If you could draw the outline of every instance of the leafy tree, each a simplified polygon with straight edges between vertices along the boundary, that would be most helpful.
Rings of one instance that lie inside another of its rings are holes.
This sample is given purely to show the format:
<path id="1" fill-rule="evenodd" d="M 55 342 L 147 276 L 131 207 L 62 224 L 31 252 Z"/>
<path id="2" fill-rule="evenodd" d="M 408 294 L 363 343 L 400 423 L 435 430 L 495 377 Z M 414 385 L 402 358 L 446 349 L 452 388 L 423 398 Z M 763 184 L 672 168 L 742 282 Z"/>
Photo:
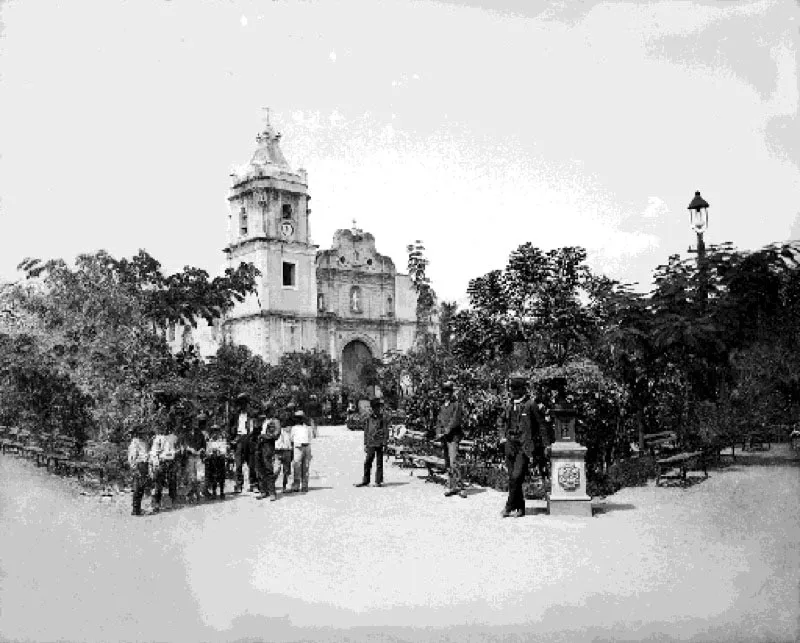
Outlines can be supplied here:
<path id="1" fill-rule="evenodd" d="M 15 286 L 10 296 L 19 312 L 27 316 L 38 345 L 55 355 L 54 370 L 72 381 L 92 402 L 92 424 L 98 437 L 119 440 L 132 426 L 147 425 L 153 422 L 152 391 L 157 386 L 186 390 L 191 379 L 186 372 L 199 366 L 186 361 L 187 355 L 172 356 L 161 332 L 165 324 L 176 321 L 194 323 L 198 317 L 213 321 L 253 287 L 255 272 L 246 266 L 228 272 L 225 277 L 209 281 L 204 272 L 189 267 L 176 275 L 164 276 L 157 261 L 142 251 L 131 260 L 117 260 L 104 251 L 78 256 L 72 268 L 62 260 L 41 261 L 28 258 L 19 265 L 27 279 Z"/>
<path id="2" fill-rule="evenodd" d="M 273 401 L 284 406 L 288 401 L 293 401 L 301 407 L 305 407 L 313 394 L 320 400 L 328 393 L 331 384 L 338 378 L 338 365 L 327 352 L 316 350 L 292 352 L 284 354 L 277 365 L 271 368 L 269 372 L 269 394 Z"/>
<path id="3" fill-rule="evenodd" d="M 411 281 L 417 295 L 416 313 L 417 323 L 417 341 L 426 342 L 431 341 L 431 327 L 436 304 L 436 294 L 427 275 L 427 268 L 429 261 L 425 254 L 425 248 L 422 241 L 418 240 L 407 246 L 408 258 L 408 270 Z"/>

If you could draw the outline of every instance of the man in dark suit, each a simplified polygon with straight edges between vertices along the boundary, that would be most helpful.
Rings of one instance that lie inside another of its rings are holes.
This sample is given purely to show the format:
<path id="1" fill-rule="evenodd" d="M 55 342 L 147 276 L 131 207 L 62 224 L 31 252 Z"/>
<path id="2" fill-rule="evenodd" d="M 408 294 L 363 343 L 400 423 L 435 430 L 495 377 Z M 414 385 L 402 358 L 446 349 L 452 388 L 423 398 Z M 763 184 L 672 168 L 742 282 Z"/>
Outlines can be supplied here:
<path id="1" fill-rule="evenodd" d="M 500 445 L 504 450 L 509 479 L 509 490 L 506 505 L 501 514 L 502 517 L 521 517 L 525 515 L 525 500 L 523 490 L 523 484 L 535 452 L 539 452 L 550 442 L 544 422 L 535 403 L 529 395 L 527 378 L 519 373 L 514 373 L 509 379 L 509 387 L 511 399 L 504 409 L 499 419 L 498 425 Z"/>
<path id="2" fill-rule="evenodd" d="M 242 393 L 237 396 L 235 413 L 230 418 L 230 433 L 236 436 L 235 459 L 235 481 L 234 493 L 241 493 L 244 486 L 243 464 L 248 464 L 249 491 L 253 492 L 258 484 L 256 470 L 256 449 L 258 436 L 253 436 L 254 419 L 249 412 L 250 400 L 248 394 Z"/>
<path id="3" fill-rule="evenodd" d="M 436 439 L 442 442 L 445 465 L 448 472 L 448 488 L 444 495 L 448 497 L 458 494 L 463 498 L 467 497 L 463 487 L 457 460 L 459 443 L 463 439 L 464 435 L 462 424 L 463 418 L 462 407 L 455 394 L 453 382 L 447 381 L 441 386 L 446 399 L 440 408 L 437 418 L 436 431 Z"/>
<path id="4" fill-rule="evenodd" d="M 381 487 L 383 483 L 383 460 L 384 450 L 388 442 L 388 423 L 383 411 L 383 402 L 381 398 L 371 399 L 371 414 L 367 419 L 364 431 L 364 444 L 366 456 L 364 464 L 362 481 L 354 486 L 359 487 L 365 487 L 369 485 L 373 460 L 377 458 L 375 482 L 375 486 Z"/>

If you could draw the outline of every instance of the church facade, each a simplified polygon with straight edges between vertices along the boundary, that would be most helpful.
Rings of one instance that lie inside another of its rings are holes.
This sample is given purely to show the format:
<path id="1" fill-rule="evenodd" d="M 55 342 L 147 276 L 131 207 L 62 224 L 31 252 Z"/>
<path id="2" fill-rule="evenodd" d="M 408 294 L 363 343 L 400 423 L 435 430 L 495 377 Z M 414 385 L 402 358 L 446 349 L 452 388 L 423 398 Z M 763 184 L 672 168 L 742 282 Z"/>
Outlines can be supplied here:
<path id="1" fill-rule="evenodd" d="M 398 273 L 392 258 L 378 253 L 374 236 L 355 227 L 336 230 L 330 249 L 320 250 L 311 239 L 308 181 L 305 169 L 291 170 L 280 148 L 280 136 L 268 122 L 256 139 L 257 147 L 250 162 L 233 173 L 229 196 L 228 237 L 224 250 L 230 267 L 249 261 L 260 271 L 255 292 L 233 308 L 218 325 L 185 332 L 183 338 L 174 338 L 175 343 L 193 341 L 204 355 L 213 354 L 223 340 L 244 345 L 270 363 L 276 363 L 285 352 L 316 349 L 328 352 L 340 365 L 343 385 L 358 387 L 360 367 L 370 358 L 380 358 L 390 351 L 406 352 L 414 344 L 416 325 L 416 293 L 408 275 Z"/>

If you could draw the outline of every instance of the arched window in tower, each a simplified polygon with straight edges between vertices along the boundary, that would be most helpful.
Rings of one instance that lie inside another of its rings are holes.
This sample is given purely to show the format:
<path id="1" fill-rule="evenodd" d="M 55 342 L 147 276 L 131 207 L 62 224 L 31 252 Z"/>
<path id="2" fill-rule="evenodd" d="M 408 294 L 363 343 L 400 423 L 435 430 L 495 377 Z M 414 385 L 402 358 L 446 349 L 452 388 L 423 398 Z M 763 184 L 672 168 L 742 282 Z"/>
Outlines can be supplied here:
<path id="1" fill-rule="evenodd" d="M 390 295 L 387 299 L 386 308 L 386 312 L 387 316 L 391 316 L 390 317 L 394 315 L 394 304 L 393 299 Z"/>
<path id="2" fill-rule="evenodd" d="M 292 205 L 287 203 L 282 205 L 282 220 L 291 220 L 293 213 Z"/>
<path id="3" fill-rule="evenodd" d="M 350 308 L 351 312 L 357 313 L 361 313 L 363 311 L 362 304 L 362 295 L 361 290 L 359 286 L 352 286 L 350 292 Z"/>
<path id="4" fill-rule="evenodd" d="M 318 312 L 325 312 L 325 295 L 322 293 L 318 293 L 317 298 L 317 306 Z"/>
<path id="5" fill-rule="evenodd" d="M 248 217 L 247 212 L 245 207 L 243 206 L 240 211 L 239 221 L 240 225 L 240 236 L 246 236 L 248 232 Z"/>

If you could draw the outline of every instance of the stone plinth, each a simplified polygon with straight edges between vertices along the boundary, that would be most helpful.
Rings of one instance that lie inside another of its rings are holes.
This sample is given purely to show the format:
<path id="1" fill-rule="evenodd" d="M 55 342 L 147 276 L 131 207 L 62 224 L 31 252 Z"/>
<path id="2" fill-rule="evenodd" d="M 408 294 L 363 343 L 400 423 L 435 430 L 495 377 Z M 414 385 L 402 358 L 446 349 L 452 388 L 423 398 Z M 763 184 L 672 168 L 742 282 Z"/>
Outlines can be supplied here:
<path id="1" fill-rule="evenodd" d="M 570 441 L 557 441 L 551 447 L 551 491 L 548 495 L 548 513 L 555 516 L 564 515 L 591 517 L 592 513 L 591 499 L 586 492 L 585 456 L 587 449 L 578 443 Z"/>

